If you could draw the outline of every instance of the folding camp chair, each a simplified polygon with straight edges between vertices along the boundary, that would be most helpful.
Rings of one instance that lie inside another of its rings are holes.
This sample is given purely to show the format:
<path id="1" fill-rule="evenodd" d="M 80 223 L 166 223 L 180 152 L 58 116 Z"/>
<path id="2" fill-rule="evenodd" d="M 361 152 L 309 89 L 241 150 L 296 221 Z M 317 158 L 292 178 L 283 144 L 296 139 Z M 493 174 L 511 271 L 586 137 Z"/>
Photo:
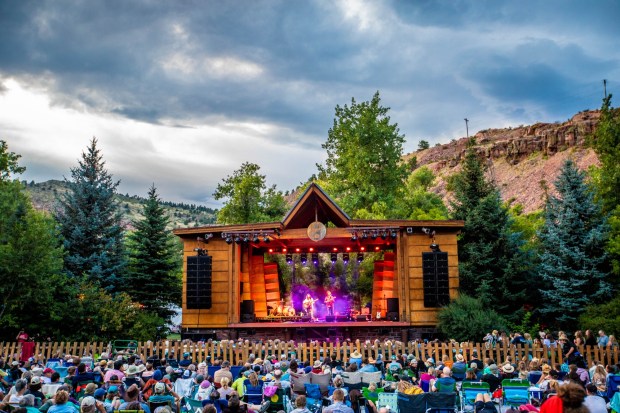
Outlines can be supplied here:
<path id="1" fill-rule="evenodd" d="M 488 383 L 484 382 L 462 382 L 460 397 L 461 403 L 461 411 L 465 412 L 467 407 L 471 407 L 472 412 L 474 409 L 475 403 L 477 395 L 481 393 L 485 393 L 490 394 L 490 387 Z"/>
<path id="2" fill-rule="evenodd" d="M 368 387 L 370 383 L 374 383 L 378 386 L 380 386 L 382 377 L 382 375 L 381 371 L 376 371 L 378 372 L 362 372 L 361 379 L 363 388 L 364 387 Z"/>
<path id="3" fill-rule="evenodd" d="M 378 394 L 377 409 L 382 407 L 389 406 L 391 412 L 398 413 L 399 410 L 398 405 L 398 393 L 389 393 L 383 392 Z"/>
<path id="4" fill-rule="evenodd" d="M 203 406 L 202 405 L 202 401 L 185 398 L 185 404 L 188 412 L 191 413 L 201 413 L 202 411 Z"/>
<path id="5" fill-rule="evenodd" d="M 362 373 L 358 371 L 359 372 L 352 372 L 342 373 L 341 376 L 346 387 L 351 390 L 355 389 L 357 390 L 361 390 L 363 386 L 362 383 Z"/>
<path id="6" fill-rule="evenodd" d="M 606 392 L 606 396 L 610 401 L 613 398 L 615 393 L 618 392 L 618 388 L 620 385 L 620 375 L 609 374 L 607 377 L 606 384 L 607 394 Z"/>
<path id="7" fill-rule="evenodd" d="M 542 375 L 542 372 L 538 371 L 533 371 L 528 374 L 528 379 L 532 386 L 533 385 L 537 385 Z"/>
<path id="8" fill-rule="evenodd" d="M 530 383 L 528 380 L 514 379 L 504 379 L 502 382 L 502 389 L 503 395 L 502 404 L 505 405 L 516 408 L 521 405 L 528 404 L 530 401 L 530 395 L 529 391 Z"/>
<path id="9" fill-rule="evenodd" d="M 306 383 L 304 384 L 306 395 L 307 405 L 306 407 L 312 412 L 316 412 L 320 410 L 322 406 L 323 401 L 322 396 L 319 385 L 310 383 Z"/>

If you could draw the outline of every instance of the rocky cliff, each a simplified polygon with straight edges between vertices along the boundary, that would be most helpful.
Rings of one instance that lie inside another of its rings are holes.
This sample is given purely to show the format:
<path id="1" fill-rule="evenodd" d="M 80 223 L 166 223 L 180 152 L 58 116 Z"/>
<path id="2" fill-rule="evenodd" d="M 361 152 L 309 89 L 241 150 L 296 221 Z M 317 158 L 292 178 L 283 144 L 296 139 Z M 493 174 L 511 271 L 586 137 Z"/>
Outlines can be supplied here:
<path id="1" fill-rule="evenodd" d="M 489 171 L 489 178 L 495 181 L 501 192 L 504 200 L 510 200 L 523 205 L 526 212 L 538 210 L 544 205 L 546 191 L 552 189 L 555 180 L 564 161 L 570 157 L 576 162 L 579 168 L 585 170 L 597 163 L 597 158 L 593 151 L 586 147 L 586 140 L 594 132 L 600 115 L 600 111 L 585 111 L 577 114 L 564 123 L 541 123 L 513 128 L 484 130 L 475 134 L 477 152 L 487 163 Z M 461 138 L 450 143 L 437 146 L 406 155 L 405 160 L 416 156 L 418 166 L 427 166 L 434 171 L 437 177 L 433 191 L 447 198 L 446 179 L 460 169 L 460 163 L 466 152 L 467 138 Z"/>

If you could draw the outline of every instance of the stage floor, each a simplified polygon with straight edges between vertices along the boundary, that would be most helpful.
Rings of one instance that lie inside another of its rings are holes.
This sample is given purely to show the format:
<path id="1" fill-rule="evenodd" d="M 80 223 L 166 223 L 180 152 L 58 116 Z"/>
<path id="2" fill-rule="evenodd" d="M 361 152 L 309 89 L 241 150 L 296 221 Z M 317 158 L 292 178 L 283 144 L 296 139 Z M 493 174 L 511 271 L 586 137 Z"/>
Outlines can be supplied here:
<path id="1" fill-rule="evenodd" d="M 260 328 L 272 329 L 293 328 L 341 328 L 356 327 L 361 328 L 376 327 L 380 328 L 393 327 L 408 327 L 412 325 L 408 322 L 380 321 L 362 321 L 326 322 L 322 321 L 314 322 L 290 321 L 276 321 L 272 322 L 263 322 L 241 323 L 229 324 L 229 328 L 259 329 Z"/>

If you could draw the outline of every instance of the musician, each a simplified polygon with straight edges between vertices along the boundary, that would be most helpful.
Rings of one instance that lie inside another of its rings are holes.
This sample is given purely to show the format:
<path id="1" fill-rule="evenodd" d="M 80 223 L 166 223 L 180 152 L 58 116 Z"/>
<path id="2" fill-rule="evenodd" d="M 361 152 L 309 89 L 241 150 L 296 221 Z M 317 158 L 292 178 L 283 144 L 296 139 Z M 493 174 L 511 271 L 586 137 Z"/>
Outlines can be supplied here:
<path id="1" fill-rule="evenodd" d="M 328 315 L 333 317 L 334 313 L 334 308 L 335 298 L 331 293 L 331 291 L 327 291 L 327 294 L 324 300 L 324 302 L 326 306 Z"/>
<path id="2" fill-rule="evenodd" d="M 313 319 L 314 319 L 314 304 L 317 300 L 312 298 L 309 292 L 303 302 L 303 304 L 304 312 Z"/>

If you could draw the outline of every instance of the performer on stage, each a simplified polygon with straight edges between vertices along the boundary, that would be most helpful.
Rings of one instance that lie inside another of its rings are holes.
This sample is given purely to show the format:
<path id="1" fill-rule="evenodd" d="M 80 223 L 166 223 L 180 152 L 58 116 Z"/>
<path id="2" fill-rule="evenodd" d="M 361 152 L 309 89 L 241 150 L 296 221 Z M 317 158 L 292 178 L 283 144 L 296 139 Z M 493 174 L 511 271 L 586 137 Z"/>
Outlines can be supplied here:
<path id="1" fill-rule="evenodd" d="M 326 306 L 328 315 L 333 317 L 334 313 L 334 310 L 335 298 L 331 293 L 330 291 L 327 291 L 327 294 L 324 300 L 324 302 Z"/>
<path id="2" fill-rule="evenodd" d="M 304 312 L 313 319 L 314 319 L 314 303 L 319 299 L 313 299 L 310 294 L 309 292 L 303 302 L 303 304 Z"/>

